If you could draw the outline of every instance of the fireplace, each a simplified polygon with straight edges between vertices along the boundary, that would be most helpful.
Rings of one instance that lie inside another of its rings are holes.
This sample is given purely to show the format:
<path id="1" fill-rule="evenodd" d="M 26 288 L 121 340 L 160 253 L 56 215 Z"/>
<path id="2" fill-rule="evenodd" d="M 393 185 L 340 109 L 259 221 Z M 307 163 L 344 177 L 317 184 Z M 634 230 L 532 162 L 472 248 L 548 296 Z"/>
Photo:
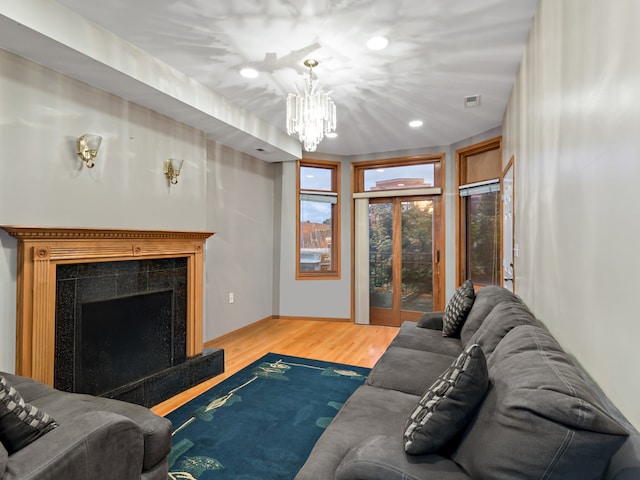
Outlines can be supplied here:
<path id="1" fill-rule="evenodd" d="M 63 390 L 108 396 L 150 406 L 224 371 L 224 358 L 222 349 L 202 349 L 203 245 L 212 232 L 184 232 L 2 227 L 18 240 L 16 373 L 37 379 Z M 98 343 L 85 345 L 85 339 Z"/>

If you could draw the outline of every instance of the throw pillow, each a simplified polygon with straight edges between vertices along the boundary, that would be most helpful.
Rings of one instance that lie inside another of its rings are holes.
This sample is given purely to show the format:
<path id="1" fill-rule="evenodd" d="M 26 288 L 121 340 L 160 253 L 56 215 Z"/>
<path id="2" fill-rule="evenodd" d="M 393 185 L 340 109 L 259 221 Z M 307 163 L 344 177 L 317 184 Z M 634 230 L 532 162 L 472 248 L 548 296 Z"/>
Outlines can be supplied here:
<path id="1" fill-rule="evenodd" d="M 55 420 L 48 414 L 25 401 L 16 389 L 9 385 L 4 377 L 0 375 L 0 440 L 10 455 L 19 450 L 58 426 Z"/>
<path id="2" fill-rule="evenodd" d="M 457 337 L 472 306 L 475 298 L 475 293 L 472 281 L 468 278 L 456 292 L 446 307 L 443 320 L 443 335 L 449 337 Z"/>
<path id="3" fill-rule="evenodd" d="M 421 318 L 417 323 L 417 327 L 429 329 L 442 331 L 443 327 L 443 322 L 444 312 L 428 312 L 423 314 Z"/>
<path id="4" fill-rule="evenodd" d="M 484 354 L 477 344 L 473 344 L 461 353 L 453 363 L 433 384 L 424 394 L 407 422 L 404 434 L 404 447 L 406 452 L 410 454 L 422 454 L 433 453 L 439 450 L 455 437 L 470 420 L 484 396 L 488 387 L 488 374 Z"/>

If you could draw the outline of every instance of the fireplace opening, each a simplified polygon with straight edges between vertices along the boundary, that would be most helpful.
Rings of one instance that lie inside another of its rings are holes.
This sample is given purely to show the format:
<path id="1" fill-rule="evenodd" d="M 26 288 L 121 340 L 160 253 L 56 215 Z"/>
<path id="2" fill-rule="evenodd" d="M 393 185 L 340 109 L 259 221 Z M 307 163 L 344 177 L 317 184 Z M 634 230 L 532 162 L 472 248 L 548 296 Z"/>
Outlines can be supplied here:
<path id="1" fill-rule="evenodd" d="M 173 290 L 156 292 L 100 301 L 88 302 L 80 306 L 79 334 L 76 339 L 76 366 L 74 373 L 74 385 L 77 392 L 101 395 L 129 383 L 172 366 L 173 348 Z"/>
<path id="2" fill-rule="evenodd" d="M 183 363 L 187 360 L 186 350 L 187 280 L 187 260 L 180 258 L 100 262 L 59 265 L 56 270 L 56 302 L 54 386 L 64 391 L 110 396 L 113 392 L 141 379 Z"/>

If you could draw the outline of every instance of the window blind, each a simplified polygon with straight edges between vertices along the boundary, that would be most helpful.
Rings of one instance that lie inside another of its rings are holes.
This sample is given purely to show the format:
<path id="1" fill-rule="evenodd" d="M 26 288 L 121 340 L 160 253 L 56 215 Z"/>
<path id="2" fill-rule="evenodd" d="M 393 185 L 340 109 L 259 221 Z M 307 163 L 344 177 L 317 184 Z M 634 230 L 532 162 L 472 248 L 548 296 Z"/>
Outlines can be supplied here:
<path id="1" fill-rule="evenodd" d="M 459 186 L 459 193 L 461 197 L 496 192 L 500 192 L 500 183 L 499 179 L 494 179 L 486 181 L 463 185 Z"/>
<path id="2" fill-rule="evenodd" d="M 300 201 L 309 201 L 320 202 L 324 203 L 337 204 L 337 193 L 333 192 L 324 192 L 306 191 L 300 190 Z"/>

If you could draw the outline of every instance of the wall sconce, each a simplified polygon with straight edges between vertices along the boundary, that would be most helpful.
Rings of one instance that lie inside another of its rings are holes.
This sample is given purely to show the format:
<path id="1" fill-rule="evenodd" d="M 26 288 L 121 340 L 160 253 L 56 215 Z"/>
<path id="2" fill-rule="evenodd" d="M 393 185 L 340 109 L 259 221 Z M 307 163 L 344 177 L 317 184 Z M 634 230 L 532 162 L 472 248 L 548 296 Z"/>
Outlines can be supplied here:
<path id="1" fill-rule="evenodd" d="M 93 168 L 95 164 L 95 158 L 97 155 L 102 140 L 101 136 L 93 134 L 85 134 L 77 139 L 77 152 L 80 157 L 85 163 L 88 168 Z"/>
<path id="2" fill-rule="evenodd" d="M 171 184 L 178 184 L 178 176 L 180 175 L 181 169 L 183 165 L 184 159 L 178 159 L 170 158 L 164 162 L 164 172 Z"/>

